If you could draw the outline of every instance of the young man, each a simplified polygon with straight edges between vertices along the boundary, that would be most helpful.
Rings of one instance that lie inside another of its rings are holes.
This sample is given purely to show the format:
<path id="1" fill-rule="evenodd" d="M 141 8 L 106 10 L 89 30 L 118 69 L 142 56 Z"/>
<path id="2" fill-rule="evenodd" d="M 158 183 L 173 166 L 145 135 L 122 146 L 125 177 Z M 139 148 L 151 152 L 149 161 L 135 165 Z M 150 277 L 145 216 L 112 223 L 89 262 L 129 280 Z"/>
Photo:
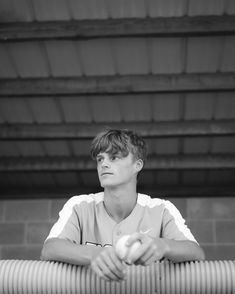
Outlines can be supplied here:
<path id="1" fill-rule="evenodd" d="M 133 264 L 148 265 L 163 258 L 178 262 L 204 259 L 204 253 L 187 227 L 180 213 L 171 202 L 137 193 L 137 177 L 144 165 L 146 158 L 146 145 L 143 139 L 133 132 L 126 130 L 107 130 L 97 135 L 91 145 L 91 157 L 96 160 L 99 180 L 104 191 L 99 193 L 86 195 L 75 196 L 68 200 L 60 212 L 58 221 L 54 225 L 44 244 L 41 256 L 42 260 L 54 260 L 79 265 L 90 265 L 93 271 L 102 278 L 110 280 L 119 280 L 124 278 L 126 265 L 116 254 L 114 246 L 118 239 L 124 235 L 131 235 L 127 242 L 129 247 L 138 240 L 142 243 L 133 256 Z"/>

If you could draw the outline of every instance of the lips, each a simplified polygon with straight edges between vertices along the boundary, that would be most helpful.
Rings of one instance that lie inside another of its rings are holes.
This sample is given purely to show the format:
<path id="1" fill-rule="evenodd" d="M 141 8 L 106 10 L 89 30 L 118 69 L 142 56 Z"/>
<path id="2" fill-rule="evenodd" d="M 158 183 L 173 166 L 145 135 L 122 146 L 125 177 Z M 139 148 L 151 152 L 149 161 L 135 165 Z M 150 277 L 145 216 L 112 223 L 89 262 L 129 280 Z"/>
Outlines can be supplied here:
<path id="1" fill-rule="evenodd" d="M 104 172 L 100 174 L 102 175 L 100 176 L 109 175 L 114 175 L 112 173 L 108 172 Z"/>

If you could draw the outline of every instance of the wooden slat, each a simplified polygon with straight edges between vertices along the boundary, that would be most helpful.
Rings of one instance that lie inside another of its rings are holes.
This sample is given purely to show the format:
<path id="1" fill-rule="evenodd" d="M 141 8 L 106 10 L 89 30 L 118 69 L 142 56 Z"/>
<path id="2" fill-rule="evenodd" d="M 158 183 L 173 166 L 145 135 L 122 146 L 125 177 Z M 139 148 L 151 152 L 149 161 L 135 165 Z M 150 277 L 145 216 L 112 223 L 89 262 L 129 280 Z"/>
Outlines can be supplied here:
<path id="1" fill-rule="evenodd" d="M 33 171 L 84 171 L 93 170 L 97 167 L 94 161 L 87 157 L 65 157 L 61 156 L 59 157 L 53 156 L 55 157 L 44 157 L 6 158 L 2 158 L 0 164 L 0 172 Z M 146 164 L 145 169 L 150 170 L 164 170 L 205 169 L 235 169 L 235 155 L 193 155 L 189 156 L 185 155 L 183 156 L 149 156 L 148 160 Z"/>
<path id="2" fill-rule="evenodd" d="M 165 18 L 161 17 L 157 18 L 142 18 L 95 20 L 66 21 L 62 21 L 15 23 L 1 23 L 0 30 L 0 42 L 13 41 L 45 40 L 60 39 L 79 39 L 117 37 L 132 37 L 175 36 L 190 36 L 227 35 L 235 34 L 235 15 L 225 15 L 223 16 L 215 16 L 173 17 Z"/>
<path id="3" fill-rule="evenodd" d="M 4 79 L 0 80 L 0 96 L 21 96 L 66 95 L 76 95 L 80 94 L 84 95 L 95 94 L 117 94 L 140 93 L 182 92 L 214 91 L 225 90 L 235 90 L 235 72 L 230 73 L 196 74 L 151 75 L 146 76 L 142 75 L 110 76 L 71 78 L 53 78 L 29 79 Z"/>
<path id="4" fill-rule="evenodd" d="M 186 122 L 179 121 L 169 122 L 147 123 L 105 123 L 105 125 L 115 129 L 127 129 L 134 130 L 144 137 L 148 138 L 161 137 L 191 136 L 235 135 L 235 120 L 220 120 L 218 121 L 184 121 Z M 100 123 L 93 124 L 87 123 L 81 123 L 79 124 L 24 124 L 0 125 L 0 140 L 39 140 L 48 139 L 52 140 L 65 139 L 92 139 L 96 134 L 104 129 L 104 124 Z"/>

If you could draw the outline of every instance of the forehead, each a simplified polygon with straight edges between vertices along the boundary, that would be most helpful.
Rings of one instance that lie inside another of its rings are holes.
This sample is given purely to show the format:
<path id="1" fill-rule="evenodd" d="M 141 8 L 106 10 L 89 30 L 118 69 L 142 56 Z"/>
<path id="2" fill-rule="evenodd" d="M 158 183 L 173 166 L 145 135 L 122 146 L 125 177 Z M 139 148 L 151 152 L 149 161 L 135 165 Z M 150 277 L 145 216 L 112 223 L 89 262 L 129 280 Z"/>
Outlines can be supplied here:
<path id="1" fill-rule="evenodd" d="M 96 157 L 106 156 L 110 156 L 117 155 L 124 157 L 128 156 L 130 154 L 125 155 L 120 151 L 115 151 L 111 150 L 109 151 L 100 151 L 97 155 Z"/>

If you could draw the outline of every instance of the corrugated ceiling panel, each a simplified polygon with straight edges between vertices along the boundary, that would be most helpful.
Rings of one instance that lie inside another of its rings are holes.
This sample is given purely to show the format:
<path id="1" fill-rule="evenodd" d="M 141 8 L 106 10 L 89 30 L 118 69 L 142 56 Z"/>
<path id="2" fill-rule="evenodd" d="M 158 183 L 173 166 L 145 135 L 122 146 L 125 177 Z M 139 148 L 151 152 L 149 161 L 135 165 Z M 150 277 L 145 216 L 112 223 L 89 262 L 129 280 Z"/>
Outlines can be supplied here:
<path id="1" fill-rule="evenodd" d="M 69 147 L 66 141 L 58 140 L 54 141 L 44 140 L 46 141 L 42 141 L 42 146 L 43 144 L 46 155 L 51 156 L 67 156 L 71 155 L 71 153 L 69 149 Z"/>
<path id="2" fill-rule="evenodd" d="M 141 171 L 140 178 L 138 180 L 138 185 L 151 186 L 156 183 L 156 174 L 151 171 L 145 170 L 144 169 L 142 173 Z"/>
<path id="3" fill-rule="evenodd" d="M 184 138 L 183 141 L 183 152 L 186 154 L 206 154 L 209 152 L 211 144 L 211 139 L 209 138 L 202 138 L 198 137 L 200 138 Z"/>
<path id="4" fill-rule="evenodd" d="M 45 0 L 31 0 L 34 8 L 36 20 L 41 21 L 65 20 L 67 20 L 71 18 L 67 4 L 67 0 L 49 0 L 51 1 Z"/>
<path id="5" fill-rule="evenodd" d="M 169 95 L 163 94 L 157 94 L 153 96 L 152 111 L 154 121 L 161 121 L 176 120 L 180 119 L 180 105 L 181 99 L 180 94 L 167 94 Z"/>
<path id="6" fill-rule="evenodd" d="M 179 139 L 177 138 L 160 138 L 162 139 L 156 138 L 158 139 L 148 139 L 146 140 L 148 145 L 148 153 L 151 154 L 163 155 L 164 154 L 178 154 L 179 146 Z"/>
<path id="7" fill-rule="evenodd" d="M 209 171 L 208 174 L 208 184 L 213 185 L 229 184 L 231 185 L 232 178 L 232 174 L 231 171 L 222 171 L 218 170 L 216 171 Z M 222 195 L 225 196 L 227 195 Z"/>
<path id="8" fill-rule="evenodd" d="M 136 96 L 138 95 L 134 96 L 128 96 L 120 98 L 119 99 L 121 112 L 123 119 L 125 122 L 138 121 L 150 121 L 152 118 L 152 114 L 151 116 L 152 110 L 152 98 L 147 95 Z"/>
<path id="9" fill-rule="evenodd" d="M 72 16 L 73 19 L 105 19 L 109 17 L 107 9 L 108 4 L 107 4 L 105 0 L 68 0 L 68 4 L 70 7 L 70 12 Z"/>
<path id="10" fill-rule="evenodd" d="M 187 38 L 187 58 L 186 71 L 190 73 L 195 72 L 215 72 L 218 70 L 221 53 L 222 45 L 223 38 L 219 37 L 209 37 L 205 38 Z"/>
<path id="11" fill-rule="evenodd" d="M 90 97 L 90 106 L 94 122 L 120 122 L 122 118 L 121 116 L 119 103 L 118 98 L 116 99 L 111 97 L 105 96 L 104 97 L 100 96 L 101 97 Z"/>
<path id="12" fill-rule="evenodd" d="M 109 17 L 114 18 L 130 18 L 134 17 L 143 18 L 147 16 L 147 8 L 148 10 L 147 4 L 145 0 L 128 0 L 130 1 L 122 0 L 117 1 L 115 0 L 110 0 L 105 3 L 107 4 Z"/>
<path id="13" fill-rule="evenodd" d="M 217 98 L 215 112 L 215 118 L 218 119 L 235 119 L 235 92 L 232 92 L 228 93 L 217 93 Z"/>
<path id="14" fill-rule="evenodd" d="M 148 5 L 149 9 L 148 13 L 150 17 L 169 17 L 173 16 L 178 17 L 185 15 L 185 13 L 187 13 L 186 9 L 187 5 L 187 1 L 190 1 L 188 0 L 177 0 L 179 1 L 171 0 L 150 0 L 146 2 L 146 5 Z"/>
<path id="15" fill-rule="evenodd" d="M 75 156 L 79 156 L 86 155 L 86 156 L 90 154 L 90 150 L 91 140 L 76 140 L 78 141 L 73 140 L 72 139 L 71 144 L 72 151 Z M 85 132 L 85 129 L 84 130 Z"/>
<path id="16" fill-rule="evenodd" d="M 0 101 L 0 113 L 2 118 L 8 123 L 31 123 L 33 122 L 33 118 L 27 103 L 25 99 L 23 98 L 1 98 Z"/>
<path id="17" fill-rule="evenodd" d="M 6 45 L 0 44 L 0 78 L 13 78 L 17 77 L 17 74 L 13 65 L 12 60 L 9 55 L 8 52 L 8 46 Z"/>
<path id="18" fill-rule="evenodd" d="M 41 142 L 35 141 L 19 141 L 17 142 L 16 142 L 21 156 L 44 156 L 45 154 L 45 153 L 42 146 Z"/>
<path id="19" fill-rule="evenodd" d="M 217 137 L 213 138 L 212 143 L 212 148 L 211 146 L 212 152 L 213 153 L 234 153 L 235 149 L 235 137 L 231 137 L 228 136 L 224 137 Z"/>
<path id="20" fill-rule="evenodd" d="M 69 123 L 84 122 L 91 122 L 93 118 L 91 116 L 90 106 L 89 99 L 88 97 L 63 97 L 65 98 L 60 98 L 60 103 L 62 107 L 63 114 L 65 121 Z"/>
<path id="21" fill-rule="evenodd" d="M 200 119 L 204 120 L 208 120 L 212 119 L 214 115 L 214 111 L 215 103 L 214 94 L 206 93 L 199 93 L 195 94 L 191 93 L 193 94 L 187 94 L 185 100 L 185 113 L 184 118 L 187 120 L 196 120 L 196 119 L 200 120 Z"/>
<path id="22" fill-rule="evenodd" d="M 206 171 L 182 171 L 182 177 L 181 175 L 182 183 L 182 184 L 187 185 L 200 185 L 205 183 L 206 179 Z"/>
<path id="23" fill-rule="evenodd" d="M 9 156 L 19 156 L 19 150 L 16 142 L 12 141 L 2 141 L 0 145 L 0 156 L 6 157 Z"/>
<path id="24" fill-rule="evenodd" d="M 90 108 L 89 98 L 87 97 L 64 97 L 62 98 L 58 98 L 60 99 L 61 111 L 63 113 L 64 121 L 69 123 L 84 122 L 91 122 L 92 120 Z"/>
<path id="25" fill-rule="evenodd" d="M 91 188 L 91 187 L 96 186 L 100 186 L 99 183 L 98 176 L 96 171 L 89 171 L 85 172 L 81 172 L 80 175 L 81 178 L 83 183 L 85 184 L 83 185 L 90 187 L 90 190 Z M 93 191 L 91 190 L 91 193 L 97 192 L 98 191 Z M 100 188 L 100 192 L 101 191 L 104 189 Z"/>
<path id="26" fill-rule="evenodd" d="M 226 9 L 226 13 L 229 14 L 235 14 L 235 1 L 233 0 L 228 0 L 227 2 Z"/>
<path id="27" fill-rule="evenodd" d="M 177 185 L 179 180 L 179 173 L 175 171 L 157 171 L 157 181 L 155 183 L 159 185 Z"/>
<path id="28" fill-rule="evenodd" d="M 90 41 L 78 42 L 77 43 L 77 47 L 79 51 L 80 59 L 83 68 L 84 74 L 89 76 L 96 75 L 114 75 L 115 71 L 113 63 L 113 59 L 109 40 L 88 40 Z"/>
<path id="29" fill-rule="evenodd" d="M 77 76 L 81 76 L 82 72 L 81 63 L 78 56 L 78 51 L 76 47 L 76 43 L 75 42 L 63 41 L 51 41 L 45 43 L 49 59 L 50 66 L 51 68 L 52 76 L 59 77 Z"/>
<path id="30" fill-rule="evenodd" d="M 54 179 L 53 173 L 47 172 L 36 172 L 34 173 L 30 173 L 29 176 L 29 181 L 35 186 L 39 188 L 43 188 L 41 187 L 46 186 L 48 188 L 52 187 L 56 187 Z"/>
<path id="31" fill-rule="evenodd" d="M 20 173 L 12 172 L 10 173 L 4 174 L 3 178 L 4 178 L 7 184 L 10 189 L 17 187 L 17 188 L 22 187 L 28 186 L 29 188 L 34 186 L 33 185 L 31 178 L 31 174 L 30 173 L 26 173 L 22 172 Z"/>
<path id="32" fill-rule="evenodd" d="M 198 0 L 196 1 L 192 0 L 188 0 L 189 2 L 189 4 L 188 15 L 192 16 L 199 15 L 219 15 L 223 14 L 224 10 L 225 2 L 227 0 Z"/>
<path id="33" fill-rule="evenodd" d="M 117 74 L 145 74 L 150 72 L 146 40 L 142 39 L 138 39 L 132 38 L 134 39 L 115 39 L 112 43 L 113 47 L 114 61 L 116 65 Z"/>
<path id="34" fill-rule="evenodd" d="M 74 172 L 69 172 L 57 173 L 56 171 L 53 175 L 55 181 L 58 187 L 73 187 L 78 185 L 79 183 L 79 179 L 78 175 Z"/>
<path id="35" fill-rule="evenodd" d="M 226 37 L 223 46 L 224 46 L 223 51 L 223 55 L 222 57 L 220 69 L 225 72 L 234 71 L 235 69 L 235 38 L 234 36 L 232 37 Z"/>
<path id="36" fill-rule="evenodd" d="M 45 55 L 43 53 L 41 45 L 39 42 L 25 42 L 21 43 L 13 43 L 9 44 L 9 48 L 17 71 L 20 77 L 24 78 L 43 77 L 48 77 L 49 75 L 48 66 L 47 64 Z"/>
<path id="37" fill-rule="evenodd" d="M 33 20 L 33 16 L 32 12 L 31 7 L 28 0 L 1 0 L 0 3 L 0 16 L 1 22 L 6 22 L 31 21 Z"/>
<path id="38" fill-rule="evenodd" d="M 150 47 L 150 52 L 151 63 L 150 61 L 151 67 L 151 71 L 153 74 L 157 74 L 161 73 L 165 74 L 170 73 L 178 73 L 182 72 L 183 68 L 183 56 L 182 51 L 183 47 L 183 39 L 179 38 L 156 38 L 151 40 L 149 43 Z"/>
<path id="39" fill-rule="evenodd" d="M 62 122 L 62 119 L 60 114 L 59 109 L 53 98 L 49 98 L 43 97 L 41 98 L 37 98 L 29 99 L 29 103 L 33 114 L 34 114 L 34 118 L 35 122 L 40 123 L 58 123 Z"/>

